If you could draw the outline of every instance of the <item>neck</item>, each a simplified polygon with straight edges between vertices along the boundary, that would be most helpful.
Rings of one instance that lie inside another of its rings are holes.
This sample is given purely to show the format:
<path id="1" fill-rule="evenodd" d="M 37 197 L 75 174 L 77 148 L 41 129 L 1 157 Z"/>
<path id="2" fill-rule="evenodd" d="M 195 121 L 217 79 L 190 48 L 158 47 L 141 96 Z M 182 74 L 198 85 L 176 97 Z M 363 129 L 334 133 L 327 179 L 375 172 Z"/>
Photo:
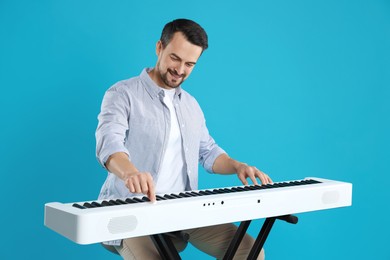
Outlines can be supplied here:
<path id="1" fill-rule="evenodd" d="M 165 85 L 164 83 L 159 76 L 156 67 L 155 67 L 148 72 L 148 73 L 150 77 L 156 84 L 158 86 L 164 89 L 165 89 L 169 90 L 174 89 L 170 87 Z"/>

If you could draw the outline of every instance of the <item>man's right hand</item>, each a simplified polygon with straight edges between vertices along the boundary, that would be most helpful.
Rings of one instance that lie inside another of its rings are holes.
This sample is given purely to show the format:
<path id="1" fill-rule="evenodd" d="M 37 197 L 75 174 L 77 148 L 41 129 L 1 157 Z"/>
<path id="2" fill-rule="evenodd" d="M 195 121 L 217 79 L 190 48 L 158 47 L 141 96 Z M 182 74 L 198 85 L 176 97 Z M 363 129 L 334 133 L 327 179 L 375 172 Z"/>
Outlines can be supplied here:
<path id="1" fill-rule="evenodd" d="M 156 200 L 155 189 L 153 179 L 150 173 L 146 172 L 135 172 L 127 175 L 124 179 L 125 184 L 128 189 L 133 193 L 142 193 L 146 195 L 152 201 L 150 202 L 155 202 Z"/>
<path id="2" fill-rule="evenodd" d="M 151 202 L 156 202 L 155 189 L 153 179 L 150 173 L 146 172 L 139 172 L 129 159 L 127 154 L 122 152 L 118 152 L 111 155 L 106 162 L 106 166 L 109 171 L 117 176 L 123 180 L 127 188 L 133 193 L 141 193 L 145 194 L 149 198 Z"/>

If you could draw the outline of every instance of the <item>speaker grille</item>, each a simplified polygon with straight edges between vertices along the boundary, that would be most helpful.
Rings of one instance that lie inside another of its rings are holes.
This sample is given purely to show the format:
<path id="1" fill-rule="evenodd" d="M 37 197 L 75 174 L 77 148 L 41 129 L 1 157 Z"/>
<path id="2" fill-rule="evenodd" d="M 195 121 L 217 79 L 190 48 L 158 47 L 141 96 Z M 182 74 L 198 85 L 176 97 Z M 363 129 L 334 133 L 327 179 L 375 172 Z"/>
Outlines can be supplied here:
<path id="1" fill-rule="evenodd" d="M 322 202 L 325 204 L 330 204 L 337 203 L 339 201 L 340 195 L 338 191 L 336 190 L 332 191 L 330 191 L 324 192 L 324 193 L 322 197 Z"/>
<path id="2" fill-rule="evenodd" d="M 111 234 L 115 234 L 129 232 L 133 231 L 136 227 L 138 223 L 137 218 L 133 215 L 129 216 L 117 217 L 110 219 L 110 220 L 107 226 L 108 230 Z"/>

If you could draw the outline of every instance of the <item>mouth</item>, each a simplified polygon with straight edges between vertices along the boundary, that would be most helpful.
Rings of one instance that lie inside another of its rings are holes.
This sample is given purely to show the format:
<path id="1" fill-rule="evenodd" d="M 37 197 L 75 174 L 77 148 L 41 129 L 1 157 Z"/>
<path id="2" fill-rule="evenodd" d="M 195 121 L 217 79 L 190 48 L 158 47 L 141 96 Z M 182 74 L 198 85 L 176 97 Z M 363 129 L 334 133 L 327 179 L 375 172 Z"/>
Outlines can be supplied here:
<path id="1" fill-rule="evenodd" d="M 174 71 L 170 69 L 168 69 L 168 71 L 174 79 L 178 80 L 179 79 L 184 78 L 184 74 L 180 75 L 178 74 Z"/>

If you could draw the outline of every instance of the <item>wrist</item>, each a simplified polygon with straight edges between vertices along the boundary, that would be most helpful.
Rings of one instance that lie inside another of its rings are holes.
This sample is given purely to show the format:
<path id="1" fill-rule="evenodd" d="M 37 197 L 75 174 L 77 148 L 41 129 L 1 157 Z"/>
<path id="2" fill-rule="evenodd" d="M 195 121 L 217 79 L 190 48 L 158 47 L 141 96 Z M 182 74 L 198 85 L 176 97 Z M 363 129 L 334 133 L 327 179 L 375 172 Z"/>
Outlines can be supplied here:
<path id="1" fill-rule="evenodd" d="M 240 169 L 240 168 L 248 166 L 248 164 L 241 162 L 236 161 L 234 164 L 234 168 L 236 173 L 238 173 Z"/>
<path id="2" fill-rule="evenodd" d="M 130 171 L 126 171 L 121 174 L 120 179 L 123 179 L 121 180 L 125 181 L 129 178 L 136 175 L 138 172 L 138 170 L 128 170 Z"/>

